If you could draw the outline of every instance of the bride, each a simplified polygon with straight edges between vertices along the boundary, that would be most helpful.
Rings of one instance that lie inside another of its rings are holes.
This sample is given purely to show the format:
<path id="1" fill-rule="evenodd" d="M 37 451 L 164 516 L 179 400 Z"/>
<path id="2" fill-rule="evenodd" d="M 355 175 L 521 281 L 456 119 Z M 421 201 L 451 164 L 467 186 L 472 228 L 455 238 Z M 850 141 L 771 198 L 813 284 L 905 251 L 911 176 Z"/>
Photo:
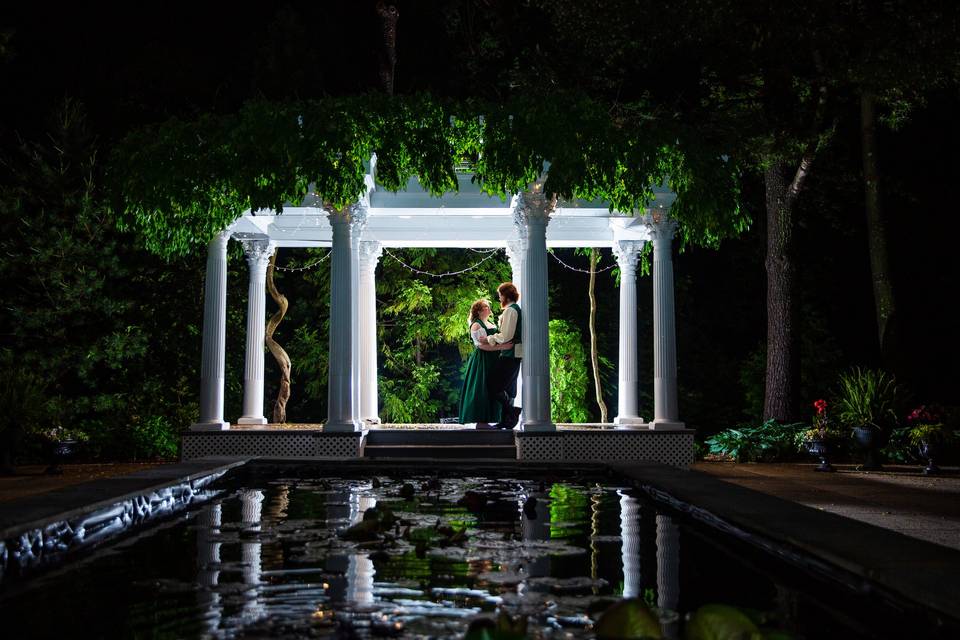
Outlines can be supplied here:
<path id="1" fill-rule="evenodd" d="M 512 342 L 490 346 L 485 338 L 498 332 L 497 324 L 491 320 L 492 312 L 489 302 L 481 298 L 471 305 L 468 321 L 471 337 L 475 348 L 469 358 L 460 394 L 459 409 L 459 420 L 461 424 L 476 423 L 476 429 L 490 429 L 492 424 L 501 420 L 501 409 L 498 403 L 490 399 L 487 386 L 487 376 L 493 369 L 498 358 L 498 351 L 512 348 Z"/>

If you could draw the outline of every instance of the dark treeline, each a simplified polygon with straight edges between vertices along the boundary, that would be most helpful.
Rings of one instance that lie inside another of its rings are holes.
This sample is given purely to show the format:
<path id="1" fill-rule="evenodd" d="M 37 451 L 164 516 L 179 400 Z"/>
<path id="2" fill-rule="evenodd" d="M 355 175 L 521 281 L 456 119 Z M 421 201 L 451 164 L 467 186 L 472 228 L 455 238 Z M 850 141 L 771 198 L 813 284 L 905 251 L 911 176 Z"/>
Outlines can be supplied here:
<path id="1" fill-rule="evenodd" d="M 236 111 L 249 99 L 306 99 L 377 91 L 383 43 L 375 3 L 369 2 L 263 4 L 240 11 L 225 3 L 44 7 L 42 2 L 6 8 L 0 16 L 0 204 L 7 226 L 2 238 L 2 361 L 5 381 L 22 380 L 33 405 L 42 405 L 40 425 L 80 429 L 90 438 L 92 454 L 118 458 L 175 454 L 177 431 L 194 419 L 198 392 L 204 255 L 164 261 L 142 250 L 135 236 L 118 231 L 103 200 L 105 160 L 114 144 L 136 127 L 165 120 Z M 959 405 L 960 347 L 952 308 L 960 271 L 952 246 L 956 229 L 953 192 L 960 176 L 957 88 L 947 81 L 924 92 L 896 127 L 878 126 L 879 167 L 893 285 L 898 297 L 898 331 L 894 345 L 880 348 L 866 227 L 859 101 L 831 97 L 831 134 L 798 198 L 796 243 L 799 398 L 803 418 L 812 399 L 829 394 L 839 372 L 856 364 L 893 371 L 912 401 Z M 607 1 L 595 11 L 610 14 L 572 33 L 579 3 L 512 2 L 505 0 L 395 0 L 399 14 L 393 91 L 493 100 L 523 89 L 550 98 L 551 88 L 575 86 L 613 102 L 644 101 L 680 112 L 687 107 L 663 98 L 684 94 L 710 59 L 733 55 L 742 31 L 723 39 L 685 34 L 668 47 L 671 20 L 690 14 L 658 15 L 649 2 Z M 754 221 L 749 231 L 714 248 L 688 247 L 675 259 L 681 417 L 705 434 L 763 416 L 766 355 L 766 223 L 763 170 L 742 174 L 742 204 Z M 462 355 L 456 334 L 436 308 L 451 316 L 510 274 L 504 257 L 460 280 L 420 278 L 385 255 L 378 270 L 383 410 L 400 421 L 454 415 Z M 288 419 L 299 423 L 325 419 L 327 272 L 322 264 L 309 270 L 278 273 L 277 283 L 292 305 L 276 337 L 292 355 L 294 384 Z M 229 281 L 227 420 L 240 414 L 246 287 L 246 262 L 231 253 Z M 569 321 L 587 346 L 587 276 L 550 261 L 551 317 Z M 603 367 L 607 406 L 616 407 L 617 287 L 608 272 L 598 278 L 599 354 L 614 366 Z M 480 259 L 466 251 L 397 252 L 403 260 L 432 272 L 457 271 Z M 641 370 L 652 377 L 651 281 L 639 279 Z M 612 15 L 628 23 L 645 11 L 663 24 L 644 41 L 616 30 Z M 281 250 L 279 266 L 305 266 L 322 257 L 323 252 Z M 275 396 L 279 373 L 268 355 L 268 402 Z M 588 258 L 564 250 L 557 255 L 569 264 L 585 269 Z M 642 412 L 651 414 L 652 381 L 641 390 Z M 583 402 L 593 420 L 600 414 L 585 392 Z M 410 331 L 426 322 L 434 332 L 418 336 Z M 803 41 L 807 24 L 786 39 Z M 743 121 L 743 138 L 757 134 Z M 600 268 L 614 259 L 604 250 Z M 854 37 L 838 28 L 834 37 Z"/>

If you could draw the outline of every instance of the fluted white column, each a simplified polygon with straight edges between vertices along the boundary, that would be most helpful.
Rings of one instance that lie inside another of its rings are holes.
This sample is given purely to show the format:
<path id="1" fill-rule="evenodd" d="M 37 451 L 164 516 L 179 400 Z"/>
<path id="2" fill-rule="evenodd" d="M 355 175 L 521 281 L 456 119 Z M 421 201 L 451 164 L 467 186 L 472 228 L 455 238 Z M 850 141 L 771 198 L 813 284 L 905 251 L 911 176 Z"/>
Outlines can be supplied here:
<path id="1" fill-rule="evenodd" d="M 352 207 L 350 255 L 351 263 L 351 325 L 354 329 L 351 338 L 351 348 L 350 357 L 352 361 L 351 369 L 352 373 L 352 419 L 354 423 L 363 426 L 361 419 L 361 367 L 360 358 L 362 333 L 360 329 L 360 310 L 361 298 L 359 294 L 360 278 L 360 245 L 362 233 L 366 224 L 367 210 L 366 206 L 359 204 Z"/>
<path id="2" fill-rule="evenodd" d="M 674 220 L 664 217 L 649 217 L 646 222 L 654 247 L 653 272 L 654 354 L 654 418 L 648 426 L 652 429 L 684 428 L 684 424 L 679 420 L 677 382 L 674 283 L 671 247 L 677 224 Z"/>
<path id="3" fill-rule="evenodd" d="M 636 272 L 637 262 L 643 243 L 638 241 L 616 241 L 613 247 L 620 271 L 619 318 L 618 406 L 618 414 L 613 421 L 622 428 L 634 428 L 645 425 L 639 414 L 638 388 L 639 384 L 638 367 L 637 310 L 637 297 Z"/>
<path id="4" fill-rule="evenodd" d="M 679 536 L 678 527 L 669 516 L 656 515 L 657 579 L 658 609 L 676 611 L 679 603 L 679 588 L 680 584 L 679 567 Z M 678 623 L 677 618 L 673 617 L 671 622 L 663 622 L 661 630 L 664 638 L 678 638 Z"/>
<path id="5" fill-rule="evenodd" d="M 523 281 L 523 242 L 519 239 L 507 241 L 507 247 L 506 251 L 512 271 L 512 281 L 522 294 L 525 289 L 525 285 Z M 521 372 L 517 382 L 517 395 L 514 401 L 514 406 L 522 406 L 523 390 L 523 376 Z"/>
<path id="6" fill-rule="evenodd" d="M 225 231 L 216 236 L 209 244 L 205 278 L 200 403 L 199 420 L 190 428 L 194 430 L 214 430 L 229 429 L 230 424 L 223 419 L 224 405 L 225 342 L 226 316 L 227 246 L 231 232 Z"/>
<path id="7" fill-rule="evenodd" d="M 362 241 L 359 250 L 359 320 L 360 420 L 368 424 L 381 422 L 378 413 L 377 346 L 375 269 L 382 252 L 381 243 L 374 241 Z"/>
<path id="8" fill-rule="evenodd" d="M 250 238 L 242 240 L 249 268 L 248 306 L 247 311 L 247 328 L 244 379 L 243 414 L 238 420 L 238 424 L 266 424 L 267 420 L 264 415 L 264 378 L 266 271 L 275 249 L 274 243 L 265 238 Z"/>
<path id="9" fill-rule="evenodd" d="M 546 238 L 546 228 L 555 205 L 555 198 L 544 196 L 541 185 L 537 182 L 532 189 L 520 195 L 515 211 L 515 219 L 520 236 L 524 243 L 523 276 L 523 288 L 521 295 L 523 359 L 523 430 L 528 431 L 554 431 L 557 427 L 552 423 L 550 400 L 548 284 Z"/>
<path id="10" fill-rule="evenodd" d="M 639 521 L 640 509 L 637 500 L 624 492 L 618 491 L 620 498 L 621 553 L 624 579 L 623 598 L 638 597 L 642 595 L 640 554 L 640 534 Z"/>
<path id="11" fill-rule="evenodd" d="M 331 263 L 331 289 L 328 379 L 328 419 L 324 426 L 324 431 L 348 432 L 358 430 L 358 424 L 355 420 L 353 385 L 353 317 L 352 262 L 351 251 L 352 237 L 351 224 L 355 208 L 351 206 L 341 210 L 327 210 L 332 232 Z"/>

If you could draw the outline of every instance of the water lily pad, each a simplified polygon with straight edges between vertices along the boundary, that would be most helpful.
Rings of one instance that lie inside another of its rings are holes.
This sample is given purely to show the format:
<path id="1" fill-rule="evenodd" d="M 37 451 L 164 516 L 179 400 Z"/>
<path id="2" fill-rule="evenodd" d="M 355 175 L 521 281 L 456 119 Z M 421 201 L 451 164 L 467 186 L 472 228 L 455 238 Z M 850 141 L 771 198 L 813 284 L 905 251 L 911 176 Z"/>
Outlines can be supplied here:
<path id="1" fill-rule="evenodd" d="M 691 616 L 687 623 L 685 636 L 687 640 L 730 640 L 759 639 L 763 637 L 758 628 L 748 616 L 738 609 L 732 606 L 717 604 L 709 604 L 700 607 Z"/>
<path id="2" fill-rule="evenodd" d="M 597 636 L 600 640 L 628 640 L 648 638 L 658 639 L 662 637 L 659 620 L 642 600 L 638 598 L 629 598 L 616 603 L 606 610 L 601 616 L 595 628 Z"/>

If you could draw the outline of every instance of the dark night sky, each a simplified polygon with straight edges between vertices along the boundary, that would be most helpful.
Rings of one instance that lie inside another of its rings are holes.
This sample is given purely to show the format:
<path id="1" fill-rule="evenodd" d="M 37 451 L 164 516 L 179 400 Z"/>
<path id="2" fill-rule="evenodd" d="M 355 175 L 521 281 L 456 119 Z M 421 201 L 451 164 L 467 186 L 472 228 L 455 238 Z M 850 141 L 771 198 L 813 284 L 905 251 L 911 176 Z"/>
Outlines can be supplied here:
<path id="1" fill-rule="evenodd" d="M 12 33 L 5 59 L 0 60 L 0 140 L 8 146 L 17 134 L 29 138 L 43 131 L 44 122 L 66 96 L 84 102 L 100 139 L 109 141 L 133 126 L 177 115 L 185 118 L 204 111 L 232 111 L 250 97 L 310 97 L 375 90 L 379 33 L 372 1 L 238 4 L 196 1 L 192 2 L 97 3 L 9 3 L 0 10 L 0 31 Z M 955 186 L 960 180 L 960 127 L 955 122 L 960 102 L 955 91 L 935 96 L 900 133 L 883 133 L 881 153 L 885 174 L 885 203 L 890 216 L 891 243 L 905 317 L 911 373 L 915 386 L 944 401 L 960 405 L 960 342 L 954 306 L 960 274 L 955 246 Z M 863 232 L 856 130 L 841 131 L 832 162 L 822 162 L 809 187 L 826 200 L 838 192 L 832 210 L 810 220 L 803 231 L 808 275 L 806 294 L 822 308 L 850 363 L 878 364 L 871 337 L 872 303 Z M 729 356 L 740 358 L 762 338 L 764 284 L 757 232 L 728 244 L 722 252 L 695 250 L 677 260 L 679 278 L 689 278 L 686 307 L 680 309 L 680 357 L 727 339 Z M 466 90 L 457 84 L 460 42 L 451 41 L 444 28 L 444 16 L 430 0 L 399 0 L 397 87 L 400 92 L 433 89 L 454 93 Z M 748 206 L 759 216 L 763 192 L 756 182 L 747 185 Z M 708 385 L 710 377 L 688 370 L 685 381 L 692 386 Z"/>

